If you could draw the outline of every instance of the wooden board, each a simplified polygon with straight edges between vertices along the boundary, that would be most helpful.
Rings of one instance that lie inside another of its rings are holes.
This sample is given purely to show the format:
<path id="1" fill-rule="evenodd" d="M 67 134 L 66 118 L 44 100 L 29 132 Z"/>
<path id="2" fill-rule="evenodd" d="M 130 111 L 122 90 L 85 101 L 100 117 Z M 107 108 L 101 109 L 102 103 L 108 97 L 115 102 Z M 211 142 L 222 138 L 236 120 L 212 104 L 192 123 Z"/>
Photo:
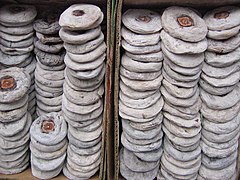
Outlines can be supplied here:
<path id="1" fill-rule="evenodd" d="M 200 7 L 207 6 L 215 6 L 230 5 L 234 4 L 239 3 L 239 0 L 210 0 L 212 1 L 206 0 L 147 0 L 149 1 L 143 0 L 124 0 L 123 3 L 124 5 L 137 6 L 157 6 L 155 5 L 164 6 L 168 6 L 175 5 L 182 6 L 180 5 L 189 6 L 202 6 Z"/>
<path id="2" fill-rule="evenodd" d="M 6 175 L 0 174 L 0 180 L 38 180 L 38 178 L 34 177 L 31 172 L 31 170 L 29 167 L 28 169 L 21 173 L 12 175 Z M 67 180 L 67 179 L 62 173 L 56 177 L 50 180 Z M 98 175 L 97 173 L 96 175 L 91 178 L 90 180 L 99 180 Z"/>

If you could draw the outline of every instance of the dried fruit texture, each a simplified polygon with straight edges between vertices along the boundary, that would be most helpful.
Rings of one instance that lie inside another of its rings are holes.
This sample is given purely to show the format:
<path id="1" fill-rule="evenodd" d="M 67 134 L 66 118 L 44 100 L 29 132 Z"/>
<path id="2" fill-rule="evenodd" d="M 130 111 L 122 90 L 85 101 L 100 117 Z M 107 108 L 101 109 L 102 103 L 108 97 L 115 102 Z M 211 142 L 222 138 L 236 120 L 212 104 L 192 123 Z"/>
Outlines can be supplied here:
<path id="1" fill-rule="evenodd" d="M 70 179 L 88 179 L 96 173 L 99 169 L 102 153 L 101 145 L 103 122 L 103 95 L 104 91 L 103 82 L 105 75 L 105 68 L 106 46 L 100 24 L 103 20 L 103 14 L 98 6 L 87 4 L 76 4 L 71 6 L 61 14 L 59 22 L 61 29 L 59 33 L 60 36 L 64 42 L 64 47 L 67 51 L 64 60 L 66 67 L 64 74 L 65 78 L 63 86 L 62 107 L 62 113 L 68 124 L 68 135 L 69 143 L 67 151 L 67 160 L 62 172 Z"/>
<path id="2" fill-rule="evenodd" d="M 132 32 L 140 34 L 149 34 L 157 32 L 161 30 L 162 29 L 160 15 L 157 13 L 156 12 L 144 9 L 129 9 L 123 14 L 122 21 L 125 27 L 132 31 Z"/>
<path id="3" fill-rule="evenodd" d="M 200 145 L 203 153 L 202 160 L 202 164 L 199 170 L 199 175 L 203 178 L 207 178 L 212 177 L 216 179 L 220 177 L 227 179 L 235 179 L 236 173 L 235 169 L 230 169 L 236 164 L 237 158 L 235 155 L 237 153 L 239 133 L 239 103 L 240 99 L 239 94 L 239 80 L 240 76 L 239 71 L 239 59 L 237 56 L 239 49 L 239 30 L 240 20 L 235 18 L 240 15 L 240 7 L 227 6 L 225 7 L 220 7 L 208 12 L 204 15 L 204 19 L 209 29 L 208 36 L 208 48 L 205 54 L 205 61 L 203 65 L 203 73 L 201 74 L 200 87 L 201 87 L 200 94 L 203 103 L 201 109 L 201 113 L 203 117 L 202 122 L 203 127 L 201 141 Z"/>
<path id="4" fill-rule="evenodd" d="M 49 119 L 50 120 L 44 120 L 42 123 L 42 132 L 44 133 L 48 133 L 55 130 L 55 125 L 53 120 Z"/>
<path id="5" fill-rule="evenodd" d="M 61 14 L 59 21 L 60 26 L 64 28 L 65 29 L 77 31 L 75 30 L 86 30 L 95 28 L 100 25 L 103 19 L 103 13 L 102 13 L 100 8 L 94 5 L 86 4 L 75 4 L 71 6 Z"/>
<path id="6" fill-rule="evenodd" d="M 163 54 L 162 54 L 160 41 L 161 19 L 159 13 L 144 9 L 128 9 L 123 15 L 122 21 L 124 25 L 122 28 L 122 46 L 126 52 L 123 55 L 121 59 L 120 74 L 119 113 L 122 119 L 122 126 L 123 132 L 121 137 L 121 141 L 124 147 L 122 148 L 120 158 L 120 171 L 123 177 L 127 179 L 152 179 L 156 177 L 159 166 L 160 158 L 163 152 L 162 145 L 163 132 L 162 131 L 162 123 L 163 119 L 162 110 L 164 102 L 159 90 L 163 78 L 161 69 L 162 69 Z"/>
<path id="7" fill-rule="evenodd" d="M 198 14 L 196 11 L 191 9 L 183 7 L 173 6 L 164 10 L 164 11 L 161 18 L 162 20 L 162 25 L 164 30 L 170 35 L 174 37 L 185 41 L 192 42 L 196 42 L 200 41 L 204 39 L 207 33 L 207 27 L 204 21 Z"/>
<path id="8" fill-rule="evenodd" d="M 0 21 L 2 25 L 10 27 L 15 27 L 28 25 L 28 24 L 32 23 L 37 14 L 36 8 L 34 6 L 28 5 L 21 5 L 9 4 L 11 5 L 6 5 L 0 8 Z"/>
<path id="9" fill-rule="evenodd" d="M 240 19 L 238 18 L 240 15 L 240 8 L 236 6 L 225 6 L 223 7 L 222 7 L 214 9 L 213 10 L 206 13 L 203 18 L 205 21 L 209 30 L 216 31 L 220 31 L 230 29 L 240 25 Z"/>
<path id="10" fill-rule="evenodd" d="M 14 78 L 10 76 L 4 76 L 6 77 L 2 77 L 0 80 L 0 90 L 3 91 L 9 91 L 14 90 L 16 86 L 16 82 Z"/>

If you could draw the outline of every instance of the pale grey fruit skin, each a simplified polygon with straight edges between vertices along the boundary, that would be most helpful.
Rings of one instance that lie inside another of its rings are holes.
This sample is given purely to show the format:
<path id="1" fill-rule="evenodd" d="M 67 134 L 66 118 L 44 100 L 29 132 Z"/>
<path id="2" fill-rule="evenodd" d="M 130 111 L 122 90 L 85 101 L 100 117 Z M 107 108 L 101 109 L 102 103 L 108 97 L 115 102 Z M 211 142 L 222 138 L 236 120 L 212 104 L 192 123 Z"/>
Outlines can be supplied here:
<path id="1" fill-rule="evenodd" d="M 143 161 L 137 158 L 135 154 L 134 153 L 130 151 L 125 148 L 124 147 L 123 153 L 123 157 L 125 165 L 131 170 L 135 172 L 147 172 L 152 170 L 156 168 L 157 165 L 158 167 L 159 161 L 160 160 L 153 162 L 149 162 Z"/>
<path id="2" fill-rule="evenodd" d="M 156 103 L 149 107 L 145 109 L 136 109 L 128 107 L 121 101 L 119 101 L 119 109 L 121 109 L 121 111 L 128 115 L 132 117 L 138 118 L 142 119 L 140 118 L 151 118 L 157 115 L 161 110 L 163 106 L 164 102 L 163 103 L 163 98 L 161 97 L 159 101 L 156 102 Z"/>
<path id="3" fill-rule="evenodd" d="M 240 102 L 237 103 L 237 104 L 230 108 L 221 110 L 217 110 L 211 109 L 205 105 L 205 103 L 202 104 L 201 112 L 204 117 L 208 119 L 208 120 L 213 122 L 224 123 L 230 121 L 235 117 L 238 115 L 240 107 Z"/>
<path id="4" fill-rule="evenodd" d="M 197 13 L 192 10 L 191 9 L 177 6 L 172 6 L 166 9 L 165 9 L 161 17 L 163 29 L 167 32 L 172 36 L 176 38 L 178 38 L 185 41 L 193 42 L 197 42 L 202 40 L 206 37 L 207 31 L 207 27 L 204 21 L 201 17 L 199 17 Z M 193 26 L 187 27 L 183 27 L 177 22 L 177 18 L 183 14 L 192 18 L 193 22 Z"/>
<path id="5" fill-rule="evenodd" d="M 175 135 L 171 132 L 163 125 L 162 128 L 167 137 L 175 144 L 180 146 L 187 147 L 192 146 L 199 142 L 201 135 L 201 133 L 197 134 L 197 135 L 190 138 L 183 137 L 179 137 Z"/>
<path id="6" fill-rule="evenodd" d="M 233 51 L 229 53 L 225 54 L 219 54 L 215 52 L 206 51 L 205 54 L 205 59 L 206 63 L 207 63 L 212 66 L 217 67 L 227 67 L 239 61 L 240 49 L 240 48 L 238 48 Z"/>
<path id="7" fill-rule="evenodd" d="M 23 35 L 28 34 L 32 32 L 33 32 L 33 28 L 32 24 L 29 24 L 25 26 L 12 27 L 4 26 L 0 24 L 0 31 L 13 35 Z"/>
<path id="8" fill-rule="evenodd" d="M 67 132 L 67 125 L 63 118 L 60 114 L 52 112 L 52 113 L 47 114 L 40 117 L 34 121 L 30 129 L 30 133 L 32 137 L 41 143 L 46 145 L 50 145 L 57 144 L 63 140 L 66 136 Z M 55 124 L 55 130 L 47 134 L 42 132 L 41 131 L 42 122 L 47 119 L 52 119 Z"/>
<path id="9" fill-rule="evenodd" d="M 162 31 L 161 31 L 160 35 L 163 43 L 168 50 L 176 54 L 196 54 L 204 52 L 207 48 L 208 44 L 207 43 L 207 39 L 205 38 L 202 40 L 198 42 L 188 42 L 175 38 L 171 36 L 166 32 L 164 30 Z"/>
<path id="10" fill-rule="evenodd" d="M 63 45 L 62 43 L 54 44 L 44 44 L 38 39 L 39 40 L 35 40 L 34 44 L 36 48 L 40 49 L 42 51 L 53 54 L 57 53 L 61 53 L 59 52 L 63 49 Z"/>
<path id="11" fill-rule="evenodd" d="M 98 58 L 93 61 L 86 63 L 82 63 L 74 61 L 68 56 L 68 54 L 65 55 L 64 61 L 67 67 L 73 69 L 71 70 L 80 71 L 93 70 L 100 66 L 101 65 L 102 65 L 105 59 L 106 55 L 104 52 L 103 54 L 98 57 Z"/>
<path id="12" fill-rule="evenodd" d="M 210 77 L 208 76 L 204 73 L 201 74 L 201 78 L 205 81 L 212 86 L 217 88 L 226 87 L 234 86 L 235 85 L 239 82 L 240 78 L 240 71 L 236 71 L 238 72 L 235 72 L 231 74 L 225 78 L 216 78 Z"/>
<path id="13" fill-rule="evenodd" d="M 209 93 L 213 95 L 224 95 L 232 91 L 236 86 L 236 85 L 237 84 L 226 87 L 215 87 L 211 85 L 205 81 L 201 79 L 200 79 L 199 83 L 202 89 L 203 89 Z"/>
<path id="14" fill-rule="evenodd" d="M 161 82 L 163 78 L 163 76 L 161 75 L 156 78 L 157 79 L 147 81 L 133 80 L 128 79 L 121 75 L 120 76 L 120 77 L 124 84 L 130 88 L 134 90 L 139 91 L 141 92 L 154 90 L 159 89 L 160 85 L 161 87 Z"/>
<path id="15" fill-rule="evenodd" d="M 101 157 L 101 150 L 95 153 L 96 154 L 86 155 L 78 154 L 68 147 L 67 152 L 68 158 L 69 158 L 75 163 L 80 166 L 88 166 L 92 164 Z"/>
<path id="16" fill-rule="evenodd" d="M 205 118 L 202 119 L 202 124 L 203 128 L 207 130 L 208 131 L 219 134 L 222 134 L 229 133 L 236 129 L 240 124 L 240 114 L 239 114 L 230 121 L 225 123 L 218 123 L 212 122 Z"/>
<path id="17" fill-rule="evenodd" d="M 208 46 L 207 50 L 210 51 L 222 54 L 231 52 L 238 48 L 240 44 L 240 33 L 238 33 L 238 34 L 228 39 L 219 41 L 219 40 L 208 39 L 207 42 L 208 40 Z"/>
<path id="18" fill-rule="evenodd" d="M 25 60 L 26 62 L 29 57 L 29 59 L 32 58 L 31 53 L 28 53 L 18 56 L 11 55 L 5 54 L 1 51 L 0 52 L 0 63 L 2 63 L 4 65 L 15 65 L 23 63 Z"/>
<path id="19" fill-rule="evenodd" d="M 44 171 L 37 169 L 33 164 L 31 168 L 33 176 L 34 176 L 40 179 L 50 179 L 55 177 L 59 175 L 62 170 L 63 166 L 63 163 L 62 166 L 59 167 L 51 171 Z"/>
<path id="20" fill-rule="evenodd" d="M 198 171 L 200 167 L 201 163 L 201 161 L 199 161 L 191 167 L 189 168 L 182 168 L 175 165 L 168 161 L 169 160 L 165 157 L 167 156 L 162 156 L 161 161 L 162 165 L 167 169 L 169 173 L 173 175 L 184 176 L 191 176 L 192 174 L 196 174 Z"/>
<path id="21" fill-rule="evenodd" d="M 138 54 L 142 55 L 150 53 L 159 52 L 161 50 L 160 43 L 159 41 L 157 44 L 145 46 L 134 46 L 130 44 L 126 41 L 123 38 L 121 42 L 122 43 L 122 47 L 127 51 L 133 54 Z"/>
<path id="22" fill-rule="evenodd" d="M 1 38 L 5 40 L 6 41 L 16 43 L 20 43 L 20 42 L 25 40 L 29 38 L 32 38 L 34 36 L 34 32 L 30 32 L 29 34 L 19 35 L 13 35 L 2 32 L 0 32 Z M 8 46 L 4 45 L 7 47 L 11 47 L 12 46 Z"/>
<path id="23" fill-rule="evenodd" d="M 145 140 L 149 140 L 149 141 L 154 138 L 160 133 L 161 133 L 161 125 L 157 126 L 156 128 L 144 131 L 139 130 L 135 129 L 134 128 L 130 126 L 128 122 L 122 119 L 122 123 L 123 131 L 132 138 L 134 139 L 143 140 L 143 141 Z"/>
<path id="24" fill-rule="evenodd" d="M 31 45 L 27 47 L 14 48 L 12 47 L 6 47 L 1 44 L 0 43 L 0 48 L 2 52 L 3 50 L 3 53 L 10 55 L 22 55 L 30 52 L 35 48 L 33 47 L 35 46 Z"/>
<path id="25" fill-rule="evenodd" d="M 55 71 L 51 71 L 40 68 L 39 64 L 37 62 L 35 71 L 37 71 L 37 75 L 38 74 L 44 78 L 45 79 L 55 81 L 63 80 L 64 78 L 64 72 L 63 70 Z"/>
<path id="26" fill-rule="evenodd" d="M 69 131 L 73 137 L 83 142 L 88 142 L 97 140 L 101 135 L 102 131 L 102 125 L 101 123 L 99 127 L 97 127 L 97 129 L 91 132 L 88 132 L 80 131 L 76 128 L 75 128 L 70 125 L 69 127 Z"/>
<path id="27" fill-rule="evenodd" d="M 35 7 L 30 5 L 19 5 L 12 4 L 8 5 L 1 7 L 0 12 L 0 20 L 1 24 L 8 26 L 12 26 L 14 27 L 19 26 L 23 26 L 29 24 L 33 21 L 37 14 L 37 11 Z M 17 13 L 12 13 L 10 9 L 10 8 L 14 8 L 16 7 L 25 8 L 25 10 Z"/>
<path id="28" fill-rule="evenodd" d="M 228 179 L 232 177 L 234 174 L 235 173 L 236 161 L 234 162 L 229 166 L 228 167 L 221 170 L 214 170 L 206 168 L 204 165 L 201 165 L 200 169 L 199 170 L 199 174 L 204 178 L 212 177 L 210 178 L 213 180 L 224 179 Z"/>
<path id="29" fill-rule="evenodd" d="M 23 172 L 29 165 L 28 158 L 25 158 L 24 162 L 20 165 L 17 167 L 9 169 L 0 168 L 0 173 L 3 174 L 10 174 L 8 175 L 13 174 L 17 174 Z"/>
<path id="30" fill-rule="evenodd" d="M 129 179 L 135 180 L 142 179 L 154 179 L 157 175 L 157 171 L 158 173 L 159 166 L 157 166 L 152 170 L 148 172 L 135 172 L 130 170 L 126 165 L 123 158 L 123 150 L 124 149 L 120 150 L 120 172 L 124 178 Z"/>
<path id="31" fill-rule="evenodd" d="M 192 54 L 175 54 L 167 49 L 164 43 L 161 43 L 161 47 L 164 55 L 166 57 L 171 61 L 177 65 L 182 67 L 185 68 L 193 68 L 201 65 L 204 60 L 204 53 Z"/>
<path id="32" fill-rule="evenodd" d="M 150 72 L 132 72 L 128 70 L 122 66 L 120 68 L 120 74 L 125 77 L 133 80 L 152 80 L 156 78 L 161 75 L 162 71 L 161 73 L 161 69 L 160 71 Z"/>
<path id="33" fill-rule="evenodd" d="M 126 51 L 125 54 L 129 57 L 137 61 L 144 62 L 159 62 L 163 61 L 163 54 L 161 50 L 159 51 L 154 53 L 142 54 L 141 55 L 137 54 L 133 54 L 129 52 Z"/>
<path id="34" fill-rule="evenodd" d="M 43 159 L 39 158 L 38 158 L 32 154 L 31 155 L 31 164 L 35 166 L 38 169 L 44 172 L 45 171 L 53 171 L 53 170 L 63 166 L 63 164 L 65 160 L 66 156 L 66 151 L 63 155 L 54 159 L 48 160 Z"/>
<path id="35" fill-rule="evenodd" d="M 126 95 L 120 90 L 119 97 L 119 98 L 126 106 L 137 109 L 144 109 L 149 107 L 156 103 L 156 101 L 160 100 L 161 95 L 159 91 L 158 91 L 152 95 L 146 98 L 142 98 L 137 100 L 135 100 L 130 97 Z"/>
<path id="36" fill-rule="evenodd" d="M 121 59 L 121 65 L 128 70 L 133 72 L 137 72 L 141 73 L 141 72 L 143 73 L 161 71 L 162 66 L 162 62 L 140 62 L 135 60 L 131 58 L 126 55 L 123 55 Z"/>
<path id="37" fill-rule="evenodd" d="M 99 26 L 93 29 L 87 30 L 87 31 L 83 33 L 79 33 L 62 28 L 60 29 L 59 34 L 59 35 L 63 41 L 72 44 L 77 44 L 75 45 L 83 44 L 96 38 L 101 35 L 101 26 Z"/>
<path id="38" fill-rule="evenodd" d="M 34 21 L 33 26 L 34 30 L 37 32 L 42 33 L 40 34 L 45 34 L 49 35 L 56 34 L 59 32 L 60 28 L 58 21 L 56 21 L 52 23 L 50 23 L 46 21 L 43 19 L 38 19 Z M 54 16 L 56 16 L 55 14 Z"/>
<path id="39" fill-rule="evenodd" d="M 73 30 L 86 30 L 91 29 L 98 26 L 103 22 L 98 20 L 103 16 L 100 8 L 94 5 L 82 4 L 74 4 L 67 9 L 60 15 L 59 24 L 62 27 L 66 29 Z M 76 10 L 79 10 L 84 12 L 84 15 L 80 16 L 75 16 L 71 13 Z"/>
<path id="40" fill-rule="evenodd" d="M 174 79 L 178 81 L 186 82 L 190 82 L 198 80 L 200 76 L 201 72 L 200 70 L 197 74 L 189 76 L 190 75 L 184 75 L 175 71 L 172 68 L 171 70 L 171 66 L 167 65 L 164 60 L 163 64 L 163 68 L 168 75 Z"/>
<path id="41" fill-rule="evenodd" d="M 171 67 L 171 69 L 175 71 L 175 72 L 180 74 L 183 75 L 193 76 L 200 72 L 202 70 L 203 64 L 204 63 L 202 63 L 195 67 L 182 67 L 174 63 L 174 62 L 164 55 L 164 64 L 165 64 Z"/>
<path id="42" fill-rule="evenodd" d="M 216 40 L 223 40 L 228 39 L 238 34 L 240 29 L 240 25 L 237 26 L 229 29 L 219 31 L 209 30 L 207 36 L 209 38 Z"/>
<path id="43" fill-rule="evenodd" d="M 226 67 L 215 67 L 208 64 L 204 62 L 203 65 L 202 71 L 206 74 L 211 77 L 220 78 L 218 79 L 225 78 L 233 73 L 234 73 L 240 70 L 240 61 L 237 62 L 232 64 Z"/>
<path id="44" fill-rule="evenodd" d="M 63 171 L 64 175 L 70 179 L 74 179 L 79 180 L 88 179 L 94 175 L 99 169 L 99 166 L 88 172 L 83 172 L 78 170 L 73 167 L 70 166 L 69 163 L 66 163 L 66 164 L 63 169 Z"/>
<path id="45" fill-rule="evenodd" d="M 81 54 L 89 52 L 95 49 L 102 43 L 104 39 L 104 35 L 101 33 L 97 38 L 90 41 L 84 44 L 71 44 L 64 42 L 64 48 L 69 52 L 75 54 Z"/>
<path id="46" fill-rule="evenodd" d="M 18 120 L 4 125 L 4 123 L 0 123 L 0 128 L 1 130 L 0 135 L 4 137 L 7 136 L 13 136 L 15 135 L 24 129 L 24 126 L 28 123 L 26 123 L 29 118 L 27 117 L 31 115 L 27 113 L 26 113 L 25 115 Z"/>
<path id="47" fill-rule="evenodd" d="M 0 38 L 0 43 L 6 47 L 20 48 L 21 47 L 28 47 L 32 45 L 33 43 L 33 41 L 34 37 L 32 36 L 28 38 L 20 41 L 14 42 L 6 40 L 2 38 Z"/>
<path id="48" fill-rule="evenodd" d="M 200 145 L 203 153 L 209 157 L 216 158 L 216 157 L 219 158 L 223 158 L 227 157 L 231 154 L 236 151 L 238 147 L 238 143 L 236 143 L 232 146 L 225 149 L 217 149 L 207 145 L 205 142 L 201 141 L 200 140 Z"/>
<path id="49" fill-rule="evenodd" d="M 181 98 L 177 98 L 173 96 L 169 93 L 168 92 L 164 87 L 163 85 L 160 89 L 161 89 L 161 92 L 166 100 L 167 101 L 172 103 L 173 105 L 183 107 L 189 107 L 195 104 L 197 101 L 199 97 L 199 90 L 198 87 L 195 93 L 194 93 L 192 97 L 185 99 Z"/>
<path id="50" fill-rule="evenodd" d="M 43 64 L 47 66 L 53 66 L 62 65 L 64 62 L 65 51 L 62 51 L 57 54 L 53 54 L 47 53 L 38 49 L 35 46 L 34 50 L 35 55 L 36 54 L 38 61 L 39 61 Z"/>
<path id="51" fill-rule="evenodd" d="M 168 94 L 169 94 L 177 98 L 191 98 L 196 92 L 198 88 L 198 86 L 196 86 L 192 88 L 182 88 L 174 85 L 168 82 L 167 80 L 163 79 L 162 83 L 163 87 L 167 90 Z"/>
<path id="52" fill-rule="evenodd" d="M 218 8 L 217 8 L 210 11 L 205 14 L 203 18 L 208 27 L 208 29 L 213 30 L 217 30 L 219 31 L 229 29 L 237 26 L 240 25 L 240 19 L 238 18 L 236 18 L 240 16 L 240 8 L 236 6 L 226 6 Z M 216 13 L 227 12 L 225 11 L 229 12 L 229 16 L 226 18 L 219 19 L 215 18 L 214 17 Z"/>
<path id="53" fill-rule="evenodd" d="M 27 92 L 30 86 L 30 77 L 23 69 L 15 67 L 11 67 L 13 68 L 8 68 L 4 70 L 1 70 L 1 74 L 0 77 L 2 77 L 7 76 L 5 75 L 11 76 L 15 79 L 16 83 L 16 88 L 13 90 L 4 92 L 0 91 L 0 102 L 3 103 L 8 103 L 12 102 L 17 101 L 23 97 Z"/>
<path id="54" fill-rule="evenodd" d="M 39 32 L 36 32 L 36 36 L 40 41 L 40 42 L 44 44 L 51 43 L 62 43 L 62 39 L 58 36 L 58 37 L 53 36 L 51 37 L 52 36 L 47 36 Z"/>
<path id="55" fill-rule="evenodd" d="M 237 104 L 240 100 L 240 85 L 238 84 L 232 91 L 224 96 L 218 96 L 212 95 L 208 93 L 202 89 L 200 91 L 200 95 L 203 102 L 209 107 L 213 109 L 227 109 L 232 107 Z"/>
<path id="56" fill-rule="evenodd" d="M 161 30 L 162 28 L 161 23 L 161 19 L 159 14 L 155 12 L 149 10 L 143 9 L 129 9 L 123 14 L 122 19 L 122 21 L 125 26 L 132 31 L 136 33 L 143 34 L 149 34 L 157 32 Z M 136 20 L 139 16 L 148 17 L 150 17 L 150 21 L 146 22 L 141 20 Z"/>
<path id="57" fill-rule="evenodd" d="M 131 151 L 139 153 L 144 152 L 152 151 L 158 149 L 162 146 L 162 139 L 157 140 L 157 141 L 150 144 L 145 145 L 141 145 L 133 144 L 132 142 L 128 141 L 124 133 L 121 136 L 121 142 L 125 148 L 126 148 Z"/>
<path id="58" fill-rule="evenodd" d="M 101 86 L 90 93 L 87 92 L 77 91 L 69 87 L 69 85 L 65 82 L 63 86 L 63 89 L 65 97 L 71 102 L 76 104 L 83 105 L 87 105 L 92 104 L 98 101 L 102 96 L 104 92 L 104 88 L 101 84 Z M 81 101 L 78 100 L 81 98 Z"/>
<path id="59" fill-rule="evenodd" d="M 153 150 L 149 152 L 134 152 L 135 155 L 140 159 L 144 161 L 150 162 L 157 161 L 159 160 L 162 155 L 163 151 L 162 147 L 158 148 L 160 149 Z"/>
<path id="60" fill-rule="evenodd" d="M 81 54 L 76 54 L 68 52 L 67 51 L 67 56 L 73 61 L 81 63 L 86 63 L 91 62 L 97 59 L 102 55 L 105 53 L 106 49 L 106 43 L 104 42 L 102 43 L 95 49 L 87 53 Z"/>
<path id="61" fill-rule="evenodd" d="M 160 40 L 160 33 L 158 32 L 150 34 L 143 34 L 145 35 L 135 33 L 131 31 L 125 27 L 123 26 L 121 30 L 121 34 L 124 39 L 130 44 L 134 46 L 145 46 L 157 44 Z"/>
<path id="62" fill-rule="evenodd" d="M 202 164 L 207 168 L 211 169 L 220 170 L 225 168 L 232 164 L 235 160 L 236 162 L 237 155 L 237 151 L 234 152 L 229 156 L 225 158 L 220 158 L 212 159 L 207 156 L 203 154 L 202 157 Z"/>
<path id="63" fill-rule="evenodd" d="M 194 150 L 183 152 L 185 151 L 181 151 L 175 148 L 170 142 L 168 138 L 164 138 L 164 147 L 163 145 L 164 151 L 165 151 L 170 154 L 173 158 L 179 161 L 186 162 L 196 159 L 197 157 L 201 156 L 201 149 L 199 145 L 198 144 L 197 148 L 193 149 Z"/>

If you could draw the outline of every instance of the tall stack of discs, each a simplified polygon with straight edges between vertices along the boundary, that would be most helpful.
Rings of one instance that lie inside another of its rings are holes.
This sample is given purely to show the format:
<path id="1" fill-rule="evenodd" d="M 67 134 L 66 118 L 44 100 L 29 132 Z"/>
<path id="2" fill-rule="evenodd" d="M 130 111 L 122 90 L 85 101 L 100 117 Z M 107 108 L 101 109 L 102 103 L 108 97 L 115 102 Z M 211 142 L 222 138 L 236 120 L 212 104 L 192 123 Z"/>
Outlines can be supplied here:
<path id="1" fill-rule="evenodd" d="M 19 68 L 15 67 L 11 67 L 0 71 L 0 173 L 5 174 L 11 174 L 20 173 L 28 167 L 29 161 L 29 155 L 28 151 L 29 143 L 28 144 L 29 136 L 29 131 L 32 121 L 31 115 L 27 112 L 28 106 L 28 91 L 31 82 L 29 74 Z"/>
<path id="2" fill-rule="evenodd" d="M 66 156 L 66 152 L 68 144 L 66 136 L 67 134 L 67 125 L 63 117 L 59 113 L 54 112 L 46 114 L 39 117 L 34 121 L 30 129 L 31 140 L 30 144 L 31 156 L 31 167 L 33 176 L 34 176 L 40 179 L 50 179 L 58 175 L 61 171 L 64 165 Z"/>
<path id="3" fill-rule="evenodd" d="M 173 6 L 166 9 L 162 15 L 162 25 L 164 30 L 161 32 L 162 46 L 162 50 L 164 55 L 163 68 L 163 77 L 164 75 L 163 85 L 161 88 L 161 92 L 164 97 L 165 102 L 163 110 L 164 111 L 163 130 L 165 134 L 164 139 L 164 152 L 161 161 L 161 171 L 159 175 L 167 179 L 196 179 L 201 163 L 201 150 L 200 146 L 201 128 L 201 120 L 199 111 L 201 107 L 201 100 L 199 96 L 199 90 L 198 83 L 200 76 L 204 59 L 204 52 L 207 48 L 207 42 L 206 38 L 207 31 L 207 27 L 205 23 L 195 10 L 187 8 Z"/>
<path id="4" fill-rule="evenodd" d="M 64 60 L 65 51 L 63 47 L 63 42 L 59 36 L 59 32 L 60 28 L 58 21 L 58 14 L 54 14 L 52 13 L 43 18 L 39 19 L 34 22 L 34 28 L 36 32 L 35 49 L 34 49 L 37 59 L 37 63 L 35 73 L 35 84 L 37 104 L 36 112 L 38 116 L 52 112 L 60 112 L 61 110 L 64 76 L 64 71 L 65 67 Z"/>
<path id="5" fill-rule="evenodd" d="M 206 179 L 210 178 L 217 179 L 236 179 L 236 166 L 238 142 L 240 126 L 240 86 L 239 82 L 240 78 L 240 35 L 239 31 L 240 27 L 240 8 L 238 7 L 229 6 L 215 9 L 205 14 L 204 19 L 208 27 L 208 48 L 205 54 L 205 61 L 203 67 L 203 72 L 201 76 L 200 85 L 201 86 L 200 95 L 203 102 L 201 112 L 203 116 L 202 127 L 201 147 L 203 152 L 202 159 L 202 164 L 199 173 L 199 179 Z"/>
<path id="6" fill-rule="evenodd" d="M 103 113 L 103 101 L 102 97 L 104 92 L 103 82 L 105 73 L 105 62 L 104 64 L 106 47 L 100 25 L 103 19 L 103 14 L 100 8 L 94 5 L 82 4 L 76 4 L 71 6 L 61 14 L 59 22 L 60 26 L 62 27 L 59 33 L 64 42 L 64 46 L 67 52 L 64 60 L 66 65 L 65 74 L 65 81 L 63 86 L 62 109 L 63 115 L 68 124 L 68 133 L 69 145 L 67 151 L 67 163 L 62 172 L 70 179 L 88 179 L 98 171 L 101 159 L 101 140 Z"/>
<path id="7" fill-rule="evenodd" d="M 162 28 L 159 14 L 150 10 L 140 9 L 128 9 L 123 15 L 122 21 L 124 25 L 121 30 L 122 40 L 122 46 L 125 51 L 121 59 L 120 74 L 119 108 L 119 113 L 121 117 L 122 127 L 123 131 L 121 136 L 121 140 L 123 147 L 120 152 L 120 171 L 123 177 L 127 179 L 154 179 L 157 175 L 160 163 L 160 158 L 162 154 L 162 136 L 163 138 L 162 125 L 163 115 L 161 110 L 164 103 L 160 91 L 161 82 L 163 78 L 161 70 L 163 57 L 160 45 L 160 31 Z"/>
<path id="8" fill-rule="evenodd" d="M 30 74 L 31 78 L 31 85 L 29 91 L 28 90 L 29 96 L 29 105 L 28 110 L 33 116 L 34 112 L 33 108 L 35 105 L 34 78 L 34 74 L 35 66 L 36 62 L 32 54 L 34 37 L 33 21 L 37 14 L 36 7 L 28 5 L 10 4 L 12 5 L 7 5 L 0 8 L 0 61 L 2 68 L 13 67 L 15 66 L 21 68 L 25 68 L 28 73 Z"/>

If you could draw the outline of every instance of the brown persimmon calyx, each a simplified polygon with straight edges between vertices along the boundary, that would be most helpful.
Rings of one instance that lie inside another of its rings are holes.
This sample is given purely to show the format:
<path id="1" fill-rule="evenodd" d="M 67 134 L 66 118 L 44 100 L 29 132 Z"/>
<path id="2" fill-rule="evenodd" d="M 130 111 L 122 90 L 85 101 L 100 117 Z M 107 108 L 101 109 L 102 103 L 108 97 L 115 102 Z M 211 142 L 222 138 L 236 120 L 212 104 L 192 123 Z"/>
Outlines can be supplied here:
<path id="1" fill-rule="evenodd" d="M 229 15 L 230 13 L 227 11 L 221 11 L 223 12 L 219 12 L 214 14 L 214 18 L 219 19 L 226 19 Z"/>
<path id="2" fill-rule="evenodd" d="M 82 16 L 86 13 L 82 10 L 75 10 L 71 13 L 75 16 Z"/>
<path id="3" fill-rule="evenodd" d="M 9 91 L 15 89 L 16 85 L 16 83 L 15 79 L 11 76 L 5 76 L 1 78 L 0 81 L 0 90 L 3 91 Z"/>
<path id="4" fill-rule="evenodd" d="M 141 22 L 139 21 L 146 22 L 147 23 L 151 21 L 151 17 L 147 16 L 138 16 L 136 19 L 136 21 Z"/>
<path id="5" fill-rule="evenodd" d="M 43 133 L 47 133 L 47 135 L 50 131 L 51 132 L 55 130 L 55 124 L 53 120 L 49 119 L 50 120 L 43 120 L 42 125 L 42 131 Z"/>
<path id="6" fill-rule="evenodd" d="M 21 12 L 26 10 L 26 8 L 18 6 L 11 6 L 10 8 L 9 6 L 9 11 L 14 14 L 17 13 Z"/>
<path id="7" fill-rule="evenodd" d="M 178 22 L 180 26 L 185 27 L 190 27 L 194 25 L 193 19 L 189 16 L 185 15 L 183 15 L 177 18 L 177 22 Z"/>

